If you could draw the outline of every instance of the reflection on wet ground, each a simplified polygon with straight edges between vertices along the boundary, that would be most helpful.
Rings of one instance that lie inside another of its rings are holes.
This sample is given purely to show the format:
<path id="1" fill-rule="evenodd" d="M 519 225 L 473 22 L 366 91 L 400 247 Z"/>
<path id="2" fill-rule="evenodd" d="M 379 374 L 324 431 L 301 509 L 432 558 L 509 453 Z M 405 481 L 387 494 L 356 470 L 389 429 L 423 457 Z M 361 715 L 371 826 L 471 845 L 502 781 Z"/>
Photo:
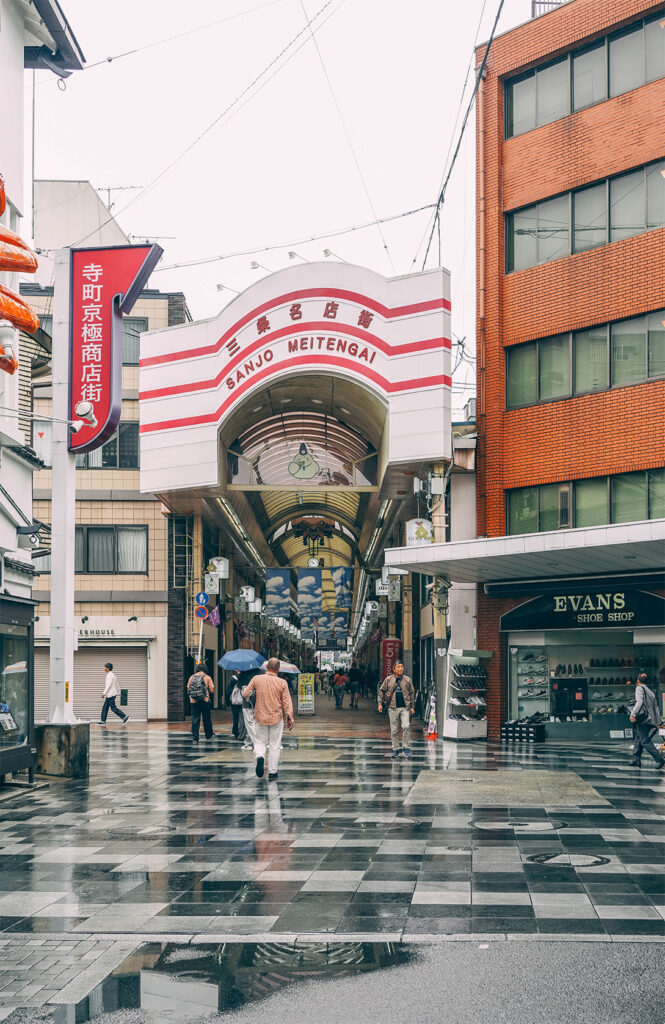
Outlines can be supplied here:
<path id="1" fill-rule="evenodd" d="M 126 1021 L 159 1021 L 170 1022 L 193 1021 L 261 1000 L 296 982 L 347 977 L 407 963 L 414 958 L 414 949 L 390 943 L 341 942 L 337 943 L 225 943 L 193 946 L 170 943 L 143 944 L 86 997 L 78 1003 L 31 1010 L 17 1010 L 6 1019 L 6 1024 L 83 1024 L 94 1021 L 104 1024 L 122 1024 Z M 125 1011 L 140 1011 L 129 1016 Z"/>

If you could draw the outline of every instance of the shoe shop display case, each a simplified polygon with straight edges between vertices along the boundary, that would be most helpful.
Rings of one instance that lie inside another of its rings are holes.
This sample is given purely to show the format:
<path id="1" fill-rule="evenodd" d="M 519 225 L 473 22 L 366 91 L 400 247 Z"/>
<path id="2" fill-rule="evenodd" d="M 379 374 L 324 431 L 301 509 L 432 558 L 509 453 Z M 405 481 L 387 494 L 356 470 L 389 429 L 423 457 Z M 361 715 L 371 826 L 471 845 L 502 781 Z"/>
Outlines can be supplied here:
<path id="1" fill-rule="evenodd" d="M 509 642 L 508 719 L 502 728 L 502 740 L 539 726 L 544 738 L 565 740 L 586 738 L 625 739 L 633 736 L 627 704 L 635 696 L 635 682 L 638 672 L 646 671 L 660 706 L 661 698 L 659 683 L 665 661 L 662 646 L 622 643 L 617 635 L 582 644 L 549 643 L 545 632 L 543 645 L 528 646 Z"/>
<path id="2" fill-rule="evenodd" d="M 487 739 L 487 672 L 483 660 L 490 657 L 492 652 L 467 650 L 450 650 L 447 657 L 445 688 L 445 715 L 443 723 L 443 737 L 456 740 Z"/>

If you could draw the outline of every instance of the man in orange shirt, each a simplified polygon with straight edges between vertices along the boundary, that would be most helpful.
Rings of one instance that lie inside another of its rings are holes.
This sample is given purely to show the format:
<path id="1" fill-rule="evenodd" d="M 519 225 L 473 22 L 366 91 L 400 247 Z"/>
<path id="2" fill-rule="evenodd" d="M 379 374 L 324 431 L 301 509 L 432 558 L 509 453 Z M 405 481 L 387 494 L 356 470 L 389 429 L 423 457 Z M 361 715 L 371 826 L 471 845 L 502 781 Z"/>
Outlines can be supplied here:
<path id="1" fill-rule="evenodd" d="M 268 753 L 268 781 L 275 781 L 278 776 L 278 766 L 283 728 L 283 713 L 286 713 L 287 729 L 292 730 L 294 721 L 292 701 L 287 684 L 278 674 L 280 666 L 279 658 L 270 658 L 266 664 L 266 671 L 253 677 L 241 695 L 247 701 L 253 690 L 257 693 L 254 711 L 256 737 L 254 744 L 256 759 L 256 776 L 263 777 L 266 749 Z"/>

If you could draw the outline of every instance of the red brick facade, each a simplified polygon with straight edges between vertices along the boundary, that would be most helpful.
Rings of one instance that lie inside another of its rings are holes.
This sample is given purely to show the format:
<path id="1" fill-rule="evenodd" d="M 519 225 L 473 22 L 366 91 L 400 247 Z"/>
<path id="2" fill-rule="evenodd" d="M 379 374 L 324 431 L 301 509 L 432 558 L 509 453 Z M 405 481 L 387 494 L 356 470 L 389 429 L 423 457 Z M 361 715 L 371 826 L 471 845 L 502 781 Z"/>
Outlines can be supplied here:
<path id="1" fill-rule="evenodd" d="M 665 380 L 659 380 L 511 410 L 505 408 L 505 348 L 521 342 L 665 308 L 665 227 L 518 272 L 505 274 L 504 216 L 509 211 L 664 157 L 665 140 L 662 113 L 665 108 L 665 79 L 658 80 L 519 136 L 504 139 L 504 85 L 506 78 L 579 46 L 661 8 L 663 3 L 646 3 L 635 0 L 575 0 L 496 39 L 491 48 L 477 117 L 478 450 L 478 535 L 499 537 L 505 533 L 505 491 L 517 487 L 662 466 L 665 461 Z M 498 630 L 499 616 L 519 602 L 492 601 L 479 592 L 478 617 L 479 647 L 497 652 L 490 665 L 489 731 L 494 739 L 505 716 L 506 652 Z"/>

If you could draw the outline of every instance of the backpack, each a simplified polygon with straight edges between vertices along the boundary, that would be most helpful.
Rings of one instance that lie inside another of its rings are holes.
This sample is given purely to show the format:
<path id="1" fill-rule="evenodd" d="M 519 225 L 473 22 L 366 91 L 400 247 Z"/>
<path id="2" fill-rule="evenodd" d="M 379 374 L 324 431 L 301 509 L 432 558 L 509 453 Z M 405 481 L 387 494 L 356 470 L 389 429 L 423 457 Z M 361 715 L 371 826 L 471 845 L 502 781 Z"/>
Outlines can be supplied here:
<path id="1" fill-rule="evenodd" d="M 208 694 L 208 689 L 205 680 L 205 673 L 196 673 L 190 677 L 189 684 L 189 694 L 191 699 L 196 703 L 201 703 L 206 701 Z"/>

